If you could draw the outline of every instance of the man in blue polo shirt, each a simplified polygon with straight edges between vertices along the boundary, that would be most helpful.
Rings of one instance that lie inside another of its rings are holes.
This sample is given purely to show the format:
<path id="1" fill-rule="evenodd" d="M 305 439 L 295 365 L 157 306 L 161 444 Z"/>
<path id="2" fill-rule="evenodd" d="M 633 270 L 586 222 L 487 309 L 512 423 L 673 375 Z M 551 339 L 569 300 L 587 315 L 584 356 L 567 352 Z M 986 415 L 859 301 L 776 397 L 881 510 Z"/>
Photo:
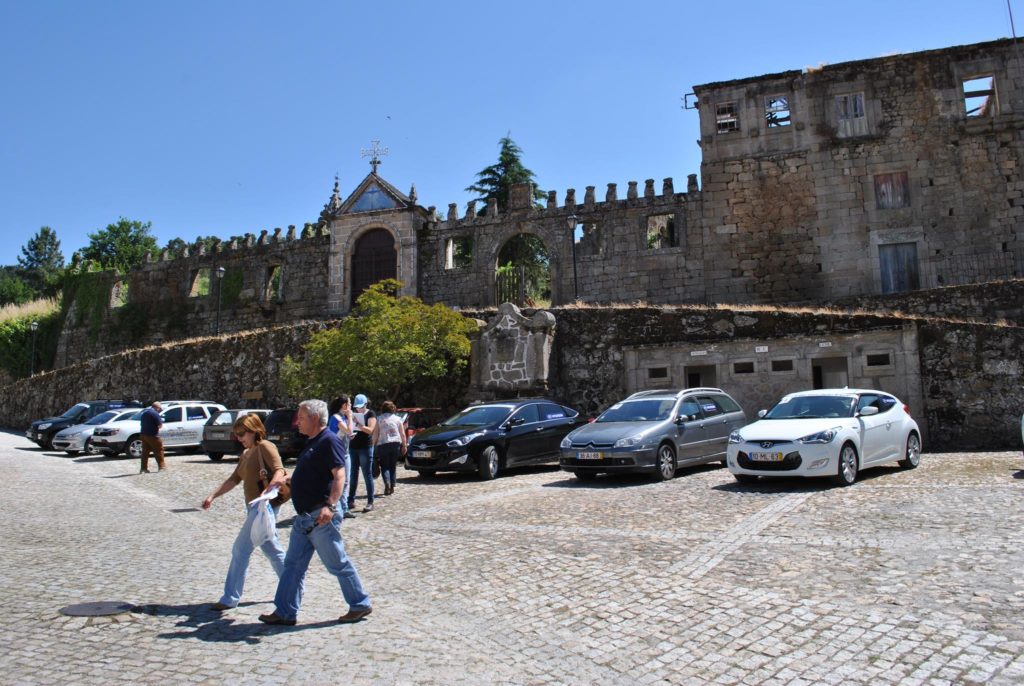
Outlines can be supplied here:
<path id="1" fill-rule="evenodd" d="M 150 452 L 154 453 L 160 472 L 165 470 L 165 458 L 162 440 L 159 436 L 159 430 L 163 423 L 160 413 L 162 408 L 159 402 L 155 402 L 143 412 L 140 419 L 142 448 L 140 473 L 149 473 L 148 465 Z"/>
<path id="2" fill-rule="evenodd" d="M 372 612 L 371 602 L 352 563 L 347 556 L 341 535 L 342 514 L 338 508 L 345 481 L 345 448 L 337 434 L 326 429 L 328 421 L 328 407 L 322 400 L 308 400 L 300 403 L 297 413 L 298 431 L 310 438 L 299 456 L 291 478 L 292 499 L 297 515 L 293 523 L 288 548 L 274 601 L 275 609 L 273 613 L 258 616 L 261 622 L 274 625 L 294 625 L 301 602 L 304 577 L 314 551 L 318 554 L 328 571 L 338 579 L 343 596 L 348 605 L 348 612 L 339 618 L 340 624 L 360 621 Z"/>

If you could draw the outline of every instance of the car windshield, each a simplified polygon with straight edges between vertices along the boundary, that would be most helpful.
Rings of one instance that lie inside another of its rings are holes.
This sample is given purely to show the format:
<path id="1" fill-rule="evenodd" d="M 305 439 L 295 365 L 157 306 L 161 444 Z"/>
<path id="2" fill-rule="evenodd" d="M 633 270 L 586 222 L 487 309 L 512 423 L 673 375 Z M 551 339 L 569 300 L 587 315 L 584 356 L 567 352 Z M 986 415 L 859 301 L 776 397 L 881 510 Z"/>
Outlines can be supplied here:
<path id="1" fill-rule="evenodd" d="M 112 411 L 108 411 L 100 414 L 84 423 L 88 425 L 100 425 L 112 420 L 113 418 L 117 416 L 118 412 Z"/>
<path id="2" fill-rule="evenodd" d="M 129 419 L 134 420 L 141 420 L 142 414 L 149 408 L 143 408 L 130 416 Z"/>
<path id="3" fill-rule="evenodd" d="M 73 419 L 83 415 L 88 409 L 88 405 L 84 404 L 77 404 L 61 415 L 62 418 Z"/>
<path id="4" fill-rule="evenodd" d="M 784 398 L 767 412 L 764 419 L 806 419 L 848 417 L 853 417 L 857 398 L 849 396 L 809 395 L 811 396 L 792 396 Z"/>
<path id="5" fill-rule="evenodd" d="M 597 423 L 614 422 L 628 422 L 661 421 L 669 418 L 675 403 L 675 398 L 650 398 L 646 399 L 627 401 L 618 403 L 607 410 L 596 419 Z"/>
<path id="6" fill-rule="evenodd" d="M 497 424 L 505 419 L 513 408 L 506 405 L 491 405 L 489 406 L 480 406 L 468 408 L 444 421 L 442 425 L 449 426 L 490 425 Z"/>

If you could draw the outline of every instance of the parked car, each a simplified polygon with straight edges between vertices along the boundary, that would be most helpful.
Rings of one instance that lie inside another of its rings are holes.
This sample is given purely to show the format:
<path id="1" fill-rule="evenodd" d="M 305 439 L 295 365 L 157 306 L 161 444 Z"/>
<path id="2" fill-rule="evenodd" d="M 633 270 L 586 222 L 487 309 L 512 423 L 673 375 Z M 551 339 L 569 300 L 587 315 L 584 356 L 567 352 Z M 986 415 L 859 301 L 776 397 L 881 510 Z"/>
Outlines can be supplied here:
<path id="1" fill-rule="evenodd" d="M 418 433 L 439 423 L 444 419 L 442 412 L 439 408 L 398 408 L 395 413 L 403 422 L 406 428 L 407 437 L 411 438 Z"/>
<path id="2" fill-rule="evenodd" d="M 161 415 L 163 422 L 160 433 L 165 449 L 188 449 L 200 447 L 203 426 L 213 413 L 227 408 L 220 404 L 201 401 L 160 401 L 163 408 Z M 128 418 L 97 427 L 93 434 L 93 444 L 105 453 L 114 455 L 124 452 L 128 457 L 140 458 L 142 450 L 140 417 L 143 409 Z"/>
<path id="3" fill-rule="evenodd" d="M 724 460 L 729 433 L 747 424 L 747 417 L 737 402 L 719 388 L 691 388 L 682 390 L 655 390 L 636 393 L 608 408 L 591 423 L 584 425 L 564 438 L 561 444 L 560 466 L 582 480 L 590 480 L 602 473 L 633 472 L 649 472 L 657 480 L 670 480 L 679 467 Z"/>
<path id="4" fill-rule="evenodd" d="M 728 467 L 739 483 L 753 483 L 761 476 L 829 476 L 837 485 L 846 486 L 854 484 L 860 469 L 897 460 L 905 469 L 918 467 L 922 447 L 920 431 L 907 406 L 893 395 L 877 390 L 843 388 L 799 392 L 786 395 L 771 408 L 758 413 L 760 420 L 734 432 L 729 436 Z"/>
<path id="5" fill-rule="evenodd" d="M 201 447 L 211 461 L 220 461 L 226 453 L 240 454 L 243 449 L 241 443 L 234 437 L 233 428 L 236 419 L 249 414 L 255 414 L 264 420 L 271 410 L 265 409 L 227 409 L 216 413 L 208 419 L 203 429 Z"/>
<path id="6" fill-rule="evenodd" d="M 139 411 L 139 408 L 134 407 L 126 410 L 109 410 L 98 415 L 84 423 L 71 426 L 58 432 L 52 439 L 54 449 L 63 450 L 70 455 L 76 455 L 83 452 L 89 455 L 94 455 L 100 452 L 92 442 L 93 431 L 99 426 L 110 422 L 128 418 Z"/>
<path id="7" fill-rule="evenodd" d="M 566 434 L 583 422 L 577 411 L 547 399 L 540 398 L 473 405 L 437 425 L 417 433 L 410 443 L 406 458 L 406 467 L 428 476 L 438 471 L 475 471 L 484 479 L 493 479 L 503 470 L 514 466 L 557 461 L 559 443 Z"/>
<path id="8" fill-rule="evenodd" d="M 307 438 L 299 432 L 297 422 L 297 408 L 279 408 L 270 412 L 264 422 L 267 433 L 267 440 L 271 441 L 277 447 L 282 459 L 296 458 L 305 445 Z"/>
<path id="9" fill-rule="evenodd" d="M 141 407 L 141 403 L 137 401 L 104 399 L 77 403 L 60 416 L 50 417 L 34 421 L 24 434 L 42 448 L 54 449 L 52 441 L 57 432 L 74 425 L 82 423 L 106 411 L 134 407 Z"/>

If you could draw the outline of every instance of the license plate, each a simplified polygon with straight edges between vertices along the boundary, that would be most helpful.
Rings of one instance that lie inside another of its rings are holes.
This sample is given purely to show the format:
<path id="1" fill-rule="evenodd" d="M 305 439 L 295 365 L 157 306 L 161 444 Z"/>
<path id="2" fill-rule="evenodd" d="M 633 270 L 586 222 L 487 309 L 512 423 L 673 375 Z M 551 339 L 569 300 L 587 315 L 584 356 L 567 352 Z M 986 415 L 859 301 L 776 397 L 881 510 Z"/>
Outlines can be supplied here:
<path id="1" fill-rule="evenodd" d="M 577 459 L 584 460 L 599 460 L 603 459 L 603 453 L 599 452 L 577 452 Z"/>
<path id="2" fill-rule="evenodd" d="M 412 457 L 417 458 L 431 458 L 431 451 L 425 450 L 413 450 L 412 453 Z"/>
<path id="3" fill-rule="evenodd" d="M 783 453 L 779 452 L 750 452 L 750 458 L 752 461 L 765 462 L 775 462 L 782 461 L 784 457 Z"/>

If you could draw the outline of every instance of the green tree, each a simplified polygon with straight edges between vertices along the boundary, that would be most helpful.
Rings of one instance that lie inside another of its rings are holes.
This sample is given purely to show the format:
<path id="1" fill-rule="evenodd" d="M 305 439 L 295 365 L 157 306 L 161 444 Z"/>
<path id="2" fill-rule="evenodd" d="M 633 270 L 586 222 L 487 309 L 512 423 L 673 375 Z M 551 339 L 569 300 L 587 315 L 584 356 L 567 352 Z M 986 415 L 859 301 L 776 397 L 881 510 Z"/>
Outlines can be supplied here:
<path id="1" fill-rule="evenodd" d="M 451 402 L 456 398 L 442 396 L 460 391 L 464 384 L 456 381 L 465 377 L 470 349 L 469 335 L 474 329 L 473 322 L 442 304 L 427 305 L 417 298 L 395 295 L 402 284 L 394 280 L 384 280 L 372 286 L 359 297 L 353 313 L 336 328 L 315 333 L 305 347 L 305 359 L 301 361 L 286 357 L 282 365 L 282 380 L 291 395 L 303 398 L 310 397 L 331 398 L 343 392 L 365 392 L 382 399 Z"/>
<path id="2" fill-rule="evenodd" d="M 104 229 L 88 234 L 90 243 L 80 251 L 80 258 L 85 261 L 92 261 L 101 270 L 115 269 L 123 273 L 142 264 L 147 253 L 156 251 L 158 247 L 157 241 L 150 233 L 151 223 L 129 220 L 123 217 L 114 224 L 110 224 Z"/>
<path id="3" fill-rule="evenodd" d="M 2 267 L 0 271 L 0 306 L 11 305 L 20 305 L 33 300 L 39 295 L 16 271 L 21 271 L 11 267 Z"/>
<path id="4" fill-rule="evenodd" d="M 65 263 L 56 232 L 48 226 L 43 226 L 21 249 L 21 254 L 18 258 L 18 265 L 24 282 L 36 291 L 53 297 L 60 289 L 60 283 Z"/>
<path id="5" fill-rule="evenodd" d="M 534 200 L 542 200 L 546 194 L 537 187 L 534 172 L 524 166 L 521 159 L 523 150 L 507 135 L 499 141 L 500 149 L 498 163 L 487 167 L 477 174 L 477 181 L 464 190 L 479 194 L 477 200 L 485 203 L 479 214 L 486 214 L 486 202 L 492 197 L 497 200 L 498 207 L 503 209 L 508 207 L 511 187 L 516 184 L 529 183 L 534 184 Z"/>

